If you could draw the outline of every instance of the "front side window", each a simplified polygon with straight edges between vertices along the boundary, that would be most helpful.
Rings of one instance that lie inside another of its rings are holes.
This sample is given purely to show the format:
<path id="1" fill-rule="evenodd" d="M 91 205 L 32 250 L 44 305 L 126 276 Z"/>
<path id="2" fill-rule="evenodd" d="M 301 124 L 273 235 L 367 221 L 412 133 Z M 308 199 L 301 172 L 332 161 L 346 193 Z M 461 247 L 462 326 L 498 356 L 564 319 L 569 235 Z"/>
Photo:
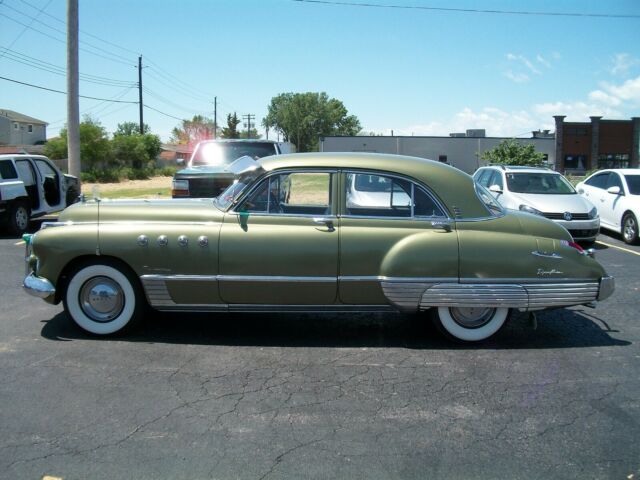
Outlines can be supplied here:
<path id="1" fill-rule="evenodd" d="M 626 175 L 623 177 L 625 177 L 627 184 L 629 192 L 632 195 L 640 195 L 640 175 Z"/>
<path id="2" fill-rule="evenodd" d="M 605 189 L 608 181 L 609 176 L 609 172 L 604 172 L 606 173 L 601 173 L 593 176 L 585 181 L 585 184 L 597 188 L 601 189 Z"/>
<path id="3" fill-rule="evenodd" d="M 482 185 L 486 187 L 493 172 L 492 170 L 488 169 L 483 169 L 476 178 L 476 181 Z"/>
<path id="4" fill-rule="evenodd" d="M 413 217 L 447 217 L 431 195 L 420 187 L 407 180 L 389 176 L 366 173 L 347 173 L 346 178 L 346 211 L 347 215 L 382 217 L 406 218 Z"/>
<path id="5" fill-rule="evenodd" d="M 613 172 L 609 175 L 608 181 L 607 179 L 606 189 L 608 189 L 615 186 L 619 187 L 620 191 L 624 193 L 622 182 L 618 174 Z"/>
<path id="6" fill-rule="evenodd" d="M 484 204 L 487 209 L 492 216 L 500 216 L 505 212 L 501 206 L 490 193 L 485 187 L 477 183 L 475 183 L 476 194 Z"/>
<path id="7" fill-rule="evenodd" d="M 331 174 L 326 172 L 297 172 L 272 175 L 262 181 L 242 203 L 238 208 L 237 212 L 275 214 L 302 215 L 325 215 L 331 213 Z"/>
<path id="8" fill-rule="evenodd" d="M 499 171 L 494 171 L 493 174 L 488 182 L 488 187 L 490 187 L 494 185 L 496 185 L 502 190 L 504 189 L 502 175 Z"/>
<path id="9" fill-rule="evenodd" d="M 573 187 L 565 178 L 558 174 L 549 173 L 525 172 L 521 173 L 507 173 L 506 177 L 508 188 L 511 192 L 533 194 L 574 194 L 576 193 Z"/>

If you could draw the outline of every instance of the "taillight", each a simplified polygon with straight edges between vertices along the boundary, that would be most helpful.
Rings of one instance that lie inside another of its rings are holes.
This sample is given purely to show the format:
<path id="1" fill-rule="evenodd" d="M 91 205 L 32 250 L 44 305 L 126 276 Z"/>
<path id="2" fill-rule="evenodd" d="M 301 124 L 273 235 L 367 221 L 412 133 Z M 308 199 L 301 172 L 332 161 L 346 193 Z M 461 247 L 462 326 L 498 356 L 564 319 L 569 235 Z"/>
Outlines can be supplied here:
<path id="1" fill-rule="evenodd" d="M 593 257 L 594 255 L 594 250 L 592 249 L 585 250 L 577 243 L 572 241 L 562 240 L 560 242 L 561 246 L 562 245 L 571 247 L 577 250 L 579 254 L 585 255 Z"/>

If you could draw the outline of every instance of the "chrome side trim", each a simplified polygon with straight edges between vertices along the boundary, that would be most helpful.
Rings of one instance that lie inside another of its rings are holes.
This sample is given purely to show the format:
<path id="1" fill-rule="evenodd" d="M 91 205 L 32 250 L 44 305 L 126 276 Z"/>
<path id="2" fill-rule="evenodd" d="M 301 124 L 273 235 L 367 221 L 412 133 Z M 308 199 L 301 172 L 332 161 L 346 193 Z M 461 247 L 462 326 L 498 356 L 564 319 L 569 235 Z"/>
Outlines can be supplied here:
<path id="1" fill-rule="evenodd" d="M 525 309 L 536 309 L 586 304 L 597 299 L 600 283 L 591 281 L 584 283 L 573 282 L 569 283 L 544 283 L 517 285 L 513 284 L 443 284 L 435 285 L 424 292 L 419 305 L 421 309 L 432 307 L 469 307 L 473 306 L 502 307 Z"/>
<path id="2" fill-rule="evenodd" d="M 23 282 L 23 288 L 25 292 L 33 296 L 43 299 L 47 299 L 55 295 L 55 288 L 49 280 L 45 278 L 36 276 L 33 272 L 26 276 Z"/>
<path id="3" fill-rule="evenodd" d="M 421 309 L 432 307 L 443 307 L 447 306 L 464 307 L 480 306 L 497 308 L 497 307 L 520 308 L 527 305 L 528 301 L 527 293 L 524 287 L 517 285 L 474 285 L 452 284 L 440 284 L 427 289 L 421 297 L 419 301 L 419 305 Z"/>
<path id="4" fill-rule="evenodd" d="M 532 251 L 531 254 L 535 256 L 547 258 L 557 259 L 561 259 L 564 258 L 560 255 L 556 253 L 549 253 L 537 251 Z"/>
<path id="5" fill-rule="evenodd" d="M 392 312 L 397 310 L 388 305 L 284 305 L 237 304 L 213 304 L 209 305 L 203 304 L 177 304 L 172 306 L 163 306 L 155 309 L 160 311 L 173 312 L 248 312 L 258 313 L 260 312 L 305 313 L 325 313 L 330 312 L 334 313 L 363 312 Z"/>
<path id="6" fill-rule="evenodd" d="M 428 283 L 392 282 L 388 282 L 382 281 L 381 286 L 384 294 L 391 304 L 402 310 L 416 310 L 422 296 L 426 289 L 433 285 Z"/>
<path id="7" fill-rule="evenodd" d="M 150 278 L 153 277 L 162 277 L 160 276 L 144 275 L 140 277 L 148 302 L 153 308 L 166 307 L 170 307 L 176 305 L 171 297 L 166 285 L 165 279 L 160 278 Z"/>
<path id="8" fill-rule="evenodd" d="M 339 276 L 338 280 L 342 282 L 360 282 L 371 281 L 390 282 L 413 283 L 420 283 L 431 284 L 449 282 L 457 282 L 458 278 L 444 277 L 399 277 L 377 276 Z"/>
<path id="9" fill-rule="evenodd" d="M 296 282 L 311 283 L 334 283 L 338 280 L 336 277 L 314 276 L 254 276 L 232 275 L 218 275 L 217 277 L 218 281 L 225 282 L 288 282 L 292 283 Z"/>
<path id="10" fill-rule="evenodd" d="M 140 277 L 144 284 L 145 280 L 156 281 L 198 281 L 207 281 L 214 282 L 218 280 L 218 276 L 214 275 L 174 275 L 152 274 L 147 274 Z"/>

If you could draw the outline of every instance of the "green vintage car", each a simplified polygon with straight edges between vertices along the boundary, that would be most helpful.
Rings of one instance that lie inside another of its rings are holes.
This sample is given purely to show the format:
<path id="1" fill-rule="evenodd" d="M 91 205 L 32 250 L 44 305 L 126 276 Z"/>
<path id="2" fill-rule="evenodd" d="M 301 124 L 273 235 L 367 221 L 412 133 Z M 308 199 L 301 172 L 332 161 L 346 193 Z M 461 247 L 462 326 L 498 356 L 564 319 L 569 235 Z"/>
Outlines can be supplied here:
<path id="1" fill-rule="evenodd" d="M 49 223 L 27 240 L 27 275 L 24 284 L 26 291 L 51 303 L 63 302 L 66 312 L 83 330 L 100 335 L 117 333 L 149 316 L 147 306 L 163 311 L 251 312 L 272 311 L 373 311 L 394 309 L 409 312 L 429 310 L 440 329 L 457 340 L 482 341 L 500 330 L 512 309 L 527 311 L 594 303 L 611 295 L 615 283 L 594 258 L 573 242 L 567 230 L 548 219 L 522 212 L 505 212 L 482 186 L 475 184 L 470 176 L 450 166 L 423 159 L 386 154 L 288 154 L 254 160 L 243 156 L 227 168 L 238 179 L 215 200 L 199 199 L 159 201 L 85 201 L 67 208 L 55 223 Z"/>

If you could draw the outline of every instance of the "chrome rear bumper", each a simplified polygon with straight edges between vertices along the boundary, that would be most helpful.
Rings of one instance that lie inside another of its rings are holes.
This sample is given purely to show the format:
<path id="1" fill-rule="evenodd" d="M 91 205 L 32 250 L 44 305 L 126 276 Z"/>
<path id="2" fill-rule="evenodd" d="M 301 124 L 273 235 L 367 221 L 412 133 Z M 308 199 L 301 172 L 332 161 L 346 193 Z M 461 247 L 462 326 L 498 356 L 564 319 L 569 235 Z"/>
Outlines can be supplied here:
<path id="1" fill-rule="evenodd" d="M 615 289 L 615 284 L 614 277 L 606 276 L 601 278 L 599 291 L 597 299 L 599 302 L 611 296 Z"/>
<path id="2" fill-rule="evenodd" d="M 45 278 L 36 276 L 33 272 L 28 274 L 23 283 L 23 289 L 30 295 L 43 299 L 49 299 L 55 295 L 55 288 L 50 281 Z"/>

